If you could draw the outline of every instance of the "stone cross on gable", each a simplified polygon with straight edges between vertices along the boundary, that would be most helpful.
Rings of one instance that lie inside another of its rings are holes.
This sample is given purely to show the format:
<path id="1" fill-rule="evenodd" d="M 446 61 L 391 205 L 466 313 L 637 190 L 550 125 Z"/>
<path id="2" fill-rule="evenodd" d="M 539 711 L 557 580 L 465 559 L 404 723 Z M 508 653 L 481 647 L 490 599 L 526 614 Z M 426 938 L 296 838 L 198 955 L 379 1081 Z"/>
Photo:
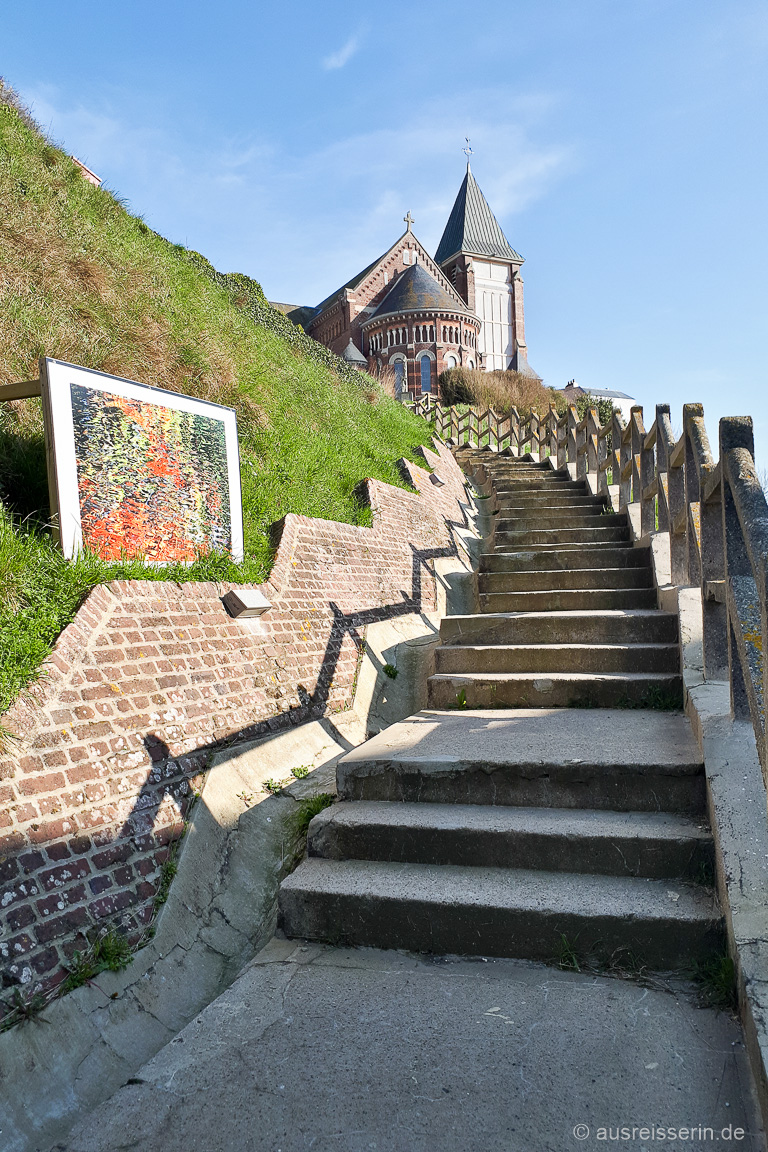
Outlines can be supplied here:
<path id="1" fill-rule="evenodd" d="M 409 209 L 407 213 L 403 219 L 407 226 L 407 231 L 410 232 L 412 231 L 412 225 L 415 221 L 411 214 Z"/>

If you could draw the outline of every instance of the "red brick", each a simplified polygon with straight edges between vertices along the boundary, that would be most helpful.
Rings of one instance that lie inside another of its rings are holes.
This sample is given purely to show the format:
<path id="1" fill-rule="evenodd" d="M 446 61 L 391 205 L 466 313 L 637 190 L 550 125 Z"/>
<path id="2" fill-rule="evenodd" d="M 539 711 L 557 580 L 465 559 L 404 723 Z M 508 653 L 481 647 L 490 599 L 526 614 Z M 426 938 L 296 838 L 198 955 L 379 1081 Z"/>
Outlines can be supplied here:
<path id="1" fill-rule="evenodd" d="M 34 940 L 26 933 L 21 933 L 20 935 L 3 942 L 8 949 L 8 961 L 12 963 L 16 959 L 24 955 L 34 947 Z"/>
<path id="2" fill-rule="evenodd" d="M 114 882 L 119 888 L 126 885 L 134 878 L 132 866 L 128 865 L 124 865 L 114 871 L 113 876 Z"/>
<path id="3" fill-rule="evenodd" d="M 70 851 L 68 845 L 63 842 L 59 842 L 48 845 L 46 849 L 46 854 L 51 861 L 60 862 L 61 860 L 68 859 L 70 855 Z"/>
<path id="4" fill-rule="evenodd" d="M 29 795 L 46 792 L 52 792 L 65 786 L 65 777 L 60 773 L 51 773 L 43 776 L 39 775 L 19 778 L 17 787 L 22 794 Z M 64 753 L 53 754 L 62 757 L 57 763 L 66 764 L 66 758 Z"/>
<path id="5" fill-rule="evenodd" d="M 10 852 L 19 850 L 24 845 L 24 837 L 18 832 L 12 832 L 0 837 L 0 856 Z"/>
<path id="6" fill-rule="evenodd" d="M 11 858 L 0 859 L 0 883 L 4 883 L 12 879 L 18 875 L 19 869 L 19 864 L 17 859 L 10 857 Z"/>
<path id="7" fill-rule="evenodd" d="M 112 893 L 91 903 L 88 907 L 88 911 L 94 918 L 99 919 L 132 906 L 138 900 L 134 892 L 123 891 Z"/>
<path id="8" fill-rule="evenodd" d="M 19 857 L 19 862 L 25 874 L 30 875 L 46 864 L 46 857 L 39 851 L 31 851 Z"/>
<path id="9" fill-rule="evenodd" d="M 108 736 L 112 734 L 112 727 L 108 722 L 104 721 L 97 722 L 75 728 L 75 734 L 79 740 L 92 740 L 101 736 Z"/>
<path id="10" fill-rule="evenodd" d="M 42 770 L 44 766 L 42 758 L 38 756 L 28 756 L 21 759 L 19 763 L 19 766 L 22 772 L 29 773 L 36 772 Z"/>
<path id="11" fill-rule="evenodd" d="M 87 895 L 86 888 L 82 883 L 64 890 L 53 892 L 48 896 L 37 902 L 37 908 L 40 915 L 46 917 L 63 911 L 66 907 L 79 904 L 85 900 Z"/>
<path id="12" fill-rule="evenodd" d="M 68 769 L 66 773 L 67 780 L 70 785 L 76 784 L 97 778 L 102 774 L 91 762 L 77 764 L 76 767 Z"/>
<path id="13" fill-rule="evenodd" d="M 39 813 L 36 807 L 30 803 L 25 805 L 18 805 L 14 808 L 15 822 L 19 824 L 25 823 L 39 818 Z"/>
<path id="14" fill-rule="evenodd" d="M 65 887 L 75 880 L 81 879 L 91 873 L 91 869 L 87 859 L 82 857 L 72 859 L 67 863 L 40 873 L 39 880 L 45 890 L 49 892 Z"/>
<path id="15" fill-rule="evenodd" d="M 113 695 L 113 691 L 111 687 L 100 683 L 98 686 L 92 688 L 84 689 L 81 694 L 83 699 L 91 701 L 102 699 Z"/>
<path id="16" fill-rule="evenodd" d="M 35 919 L 35 913 L 32 907 L 27 904 L 23 904 L 9 910 L 6 916 L 6 920 L 7 926 L 10 931 L 19 931 L 28 927 L 32 924 Z"/>
<path id="17" fill-rule="evenodd" d="M 123 863 L 129 859 L 135 852 L 134 844 L 130 841 L 124 840 L 114 844 L 102 851 L 94 854 L 92 858 L 94 867 L 100 870 L 106 869 L 117 863 Z"/>
<path id="18" fill-rule="evenodd" d="M 88 913 L 83 906 L 69 909 L 66 913 L 58 917 L 39 922 L 34 930 L 38 944 L 47 944 L 56 939 L 69 934 L 77 929 L 82 927 L 88 923 L 89 919 Z"/>
<path id="19" fill-rule="evenodd" d="M 100 875 L 92 878 L 89 882 L 89 887 L 93 895 L 98 895 L 107 890 L 113 886 L 113 882 L 110 876 L 106 875 Z"/>
<path id="20" fill-rule="evenodd" d="M 59 957 L 55 948 L 50 947 L 30 957 L 30 963 L 38 976 L 42 976 L 51 971 L 59 965 Z"/>
<path id="21" fill-rule="evenodd" d="M 28 831 L 28 838 L 34 843 L 39 844 L 61 839 L 74 829 L 73 820 L 62 818 L 60 819 L 41 823 L 37 826 L 31 826 Z"/>

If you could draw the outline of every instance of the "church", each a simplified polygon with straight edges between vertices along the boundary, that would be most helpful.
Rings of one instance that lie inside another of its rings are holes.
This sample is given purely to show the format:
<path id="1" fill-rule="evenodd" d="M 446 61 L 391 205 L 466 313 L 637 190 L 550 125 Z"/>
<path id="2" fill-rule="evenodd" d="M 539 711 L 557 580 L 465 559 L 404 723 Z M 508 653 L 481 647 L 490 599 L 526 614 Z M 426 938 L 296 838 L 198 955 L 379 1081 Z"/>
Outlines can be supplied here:
<path id="1" fill-rule="evenodd" d="M 524 331 L 522 257 L 511 247 L 475 179 L 468 160 L 466 173 L 433 259 L 416 237 L 410 212 L 405 216 L 406 230 L 385 253 L 312 309 L 277 305 L 314 338 L 351 363 L 374 374 L 388 366 L 394 370 L 396 396 L 438 395 L 438 377 L 445 369 L 461 366 L 489 371 L 511 369 L 535 376 L 528 364 Z"/>

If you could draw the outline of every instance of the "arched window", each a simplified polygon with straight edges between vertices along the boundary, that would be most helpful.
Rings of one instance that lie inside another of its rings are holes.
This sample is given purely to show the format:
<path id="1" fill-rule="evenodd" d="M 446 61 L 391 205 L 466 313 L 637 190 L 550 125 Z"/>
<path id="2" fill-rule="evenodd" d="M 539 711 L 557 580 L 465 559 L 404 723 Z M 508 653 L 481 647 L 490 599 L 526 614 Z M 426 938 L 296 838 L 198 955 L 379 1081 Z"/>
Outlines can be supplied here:
<path id="1" fill-rule="evenodd" d="M 430 341 L 434 341 L 435 337 L 435 330 L 434 325 L 430 325 L 429 334 Z"/>
<path id="2" fill-rule="evenodd" d="M 442 341 L 445 342 L 447 341 L 447 331 L 445 326 L 443 326 L 442 331 Z"/>
<path id="3" fill-rule="evenodd" d="M 395 371 L 395 382 L 394 386 L 395 390 L 395 398 L 399 400 L 401 398 L 405 376 L 405 364 L 402 359 L 398 359 L 395 363 L 394 367 Z"/>
<path id="4" fill-rule="evenodd" d="M 448 355 L 445 360 L 446 368 L 448 369 L 452 369 L 457 367 L 457 358 L 453 355 Z"/>
<path id="5" fill-rule="evenodd" d="M 420 370 L 421 390 L 422 394 L 430 393 L 432 389 L 431 374 L 431 361 L 429 356 L 425 355 L 421 357 L 420 366 Z"/>

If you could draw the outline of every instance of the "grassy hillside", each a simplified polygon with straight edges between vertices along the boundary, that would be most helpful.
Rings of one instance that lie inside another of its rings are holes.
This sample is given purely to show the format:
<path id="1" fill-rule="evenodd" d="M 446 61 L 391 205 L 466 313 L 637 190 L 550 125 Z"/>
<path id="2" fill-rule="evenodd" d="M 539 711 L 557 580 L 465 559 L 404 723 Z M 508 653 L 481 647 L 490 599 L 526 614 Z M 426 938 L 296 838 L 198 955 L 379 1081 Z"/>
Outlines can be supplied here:
<path id="1" fill-rule="evenodd" d="M 379 387 L 308 338 L 268 304 L 258 283 L 243 276 L 221 276 L 200 256 L 155 234 L 111 193 L 88 184 L 68 156 L 44 138 L 13 92 L 0 83 L 0 384 L 38 376 L 37 357 L 47 355 L 236 407 L 239 421 L 246 559 L 240 568 L 221 557 L 208 557 L 189 567 L 149 571 L 139 564 L 104 565 L 90 555 L 65 564 L 51 540 L 40 401 L 0 403 L 0 711 L 5 710 L 30 679 L 91 585 L 128 574 L 155 579 L 226 578 L 258 582 L 267 576 L 271 560 L 269 525 L 289 511 L 354 523 L 368 523 L 369 511 L 356 500 L 353 489 L 366 476 L 402 485 L 394 462 L 428 440 L 427 426 L 386 396 Z"/>

